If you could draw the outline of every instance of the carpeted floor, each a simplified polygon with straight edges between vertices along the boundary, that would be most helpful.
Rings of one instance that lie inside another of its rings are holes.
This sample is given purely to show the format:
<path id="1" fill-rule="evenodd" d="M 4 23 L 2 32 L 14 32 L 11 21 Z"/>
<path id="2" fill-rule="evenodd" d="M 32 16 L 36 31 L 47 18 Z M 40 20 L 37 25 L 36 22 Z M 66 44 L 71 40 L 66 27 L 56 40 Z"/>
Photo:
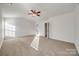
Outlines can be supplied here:
<path id="1" fill-rule="evenodd" d="M 12 39 L 8 40 L 4 40 L 2 47 L 0 50 L 0 55 L 3 56 L 77 56 L 78 54 L 74 44 L 72 43 L 70 43 L 62 41 L 52 39 L 48 39 L 44 37 L 40 36 L 38 47 L 38 50 L 35 50 L 31 45 L 32 42 L 34 38 L 34 36 L 30 35 L 32 36 L 26 36 L 19 38 Z"/>

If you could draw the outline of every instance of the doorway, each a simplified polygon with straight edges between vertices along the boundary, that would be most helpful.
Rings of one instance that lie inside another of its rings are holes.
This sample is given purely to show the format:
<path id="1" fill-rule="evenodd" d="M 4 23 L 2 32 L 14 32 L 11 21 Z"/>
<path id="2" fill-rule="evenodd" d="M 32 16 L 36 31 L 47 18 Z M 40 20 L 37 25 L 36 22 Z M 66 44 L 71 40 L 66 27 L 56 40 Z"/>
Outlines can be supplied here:
<path id="1" fill-rule="evenodd" d="M 48 38 L 49 38 L 49 23 L 48 22 L 44 24 L 45 33 L 45 37 Z"/>

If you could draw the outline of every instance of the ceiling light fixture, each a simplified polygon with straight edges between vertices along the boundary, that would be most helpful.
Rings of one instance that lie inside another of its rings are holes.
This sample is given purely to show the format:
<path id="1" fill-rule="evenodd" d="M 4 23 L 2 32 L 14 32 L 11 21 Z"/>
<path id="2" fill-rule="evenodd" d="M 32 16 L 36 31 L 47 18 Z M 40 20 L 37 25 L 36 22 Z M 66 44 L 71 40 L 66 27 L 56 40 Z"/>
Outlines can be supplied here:
<path id="1" fill-rule="evenodd" d="M 36 16 L 40 16 L 40 13 L 42 12 L 34 10 L 29 10 L 32 12 L 27 14 L 29 15 Z"/>

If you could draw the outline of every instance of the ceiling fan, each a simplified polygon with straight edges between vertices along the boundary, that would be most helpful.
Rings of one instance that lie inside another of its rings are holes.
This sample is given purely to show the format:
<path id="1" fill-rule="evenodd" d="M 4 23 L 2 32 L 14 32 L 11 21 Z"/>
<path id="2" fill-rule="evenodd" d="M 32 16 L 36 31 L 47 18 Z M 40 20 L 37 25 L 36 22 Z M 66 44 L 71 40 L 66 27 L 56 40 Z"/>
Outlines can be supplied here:
<path id="1" fill-rule="evenodd" d="M 29 10 L 32 12 L 27 14 L 29 15 L 36 16 L 40 16 L 40 13 L 42 12 L 34 10 Z"/>

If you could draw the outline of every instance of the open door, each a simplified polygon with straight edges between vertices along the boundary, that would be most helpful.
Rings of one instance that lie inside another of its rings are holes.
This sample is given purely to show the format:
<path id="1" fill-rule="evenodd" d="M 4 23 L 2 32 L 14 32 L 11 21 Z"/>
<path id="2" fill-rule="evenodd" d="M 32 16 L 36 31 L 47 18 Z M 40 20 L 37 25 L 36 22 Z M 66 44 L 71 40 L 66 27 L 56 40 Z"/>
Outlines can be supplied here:
<path id="1" fill-rule="evenodd" d="M 49 23 L 48 22 L 44 24 L 45 30 L 45 37 L 49 38 Z"/>

